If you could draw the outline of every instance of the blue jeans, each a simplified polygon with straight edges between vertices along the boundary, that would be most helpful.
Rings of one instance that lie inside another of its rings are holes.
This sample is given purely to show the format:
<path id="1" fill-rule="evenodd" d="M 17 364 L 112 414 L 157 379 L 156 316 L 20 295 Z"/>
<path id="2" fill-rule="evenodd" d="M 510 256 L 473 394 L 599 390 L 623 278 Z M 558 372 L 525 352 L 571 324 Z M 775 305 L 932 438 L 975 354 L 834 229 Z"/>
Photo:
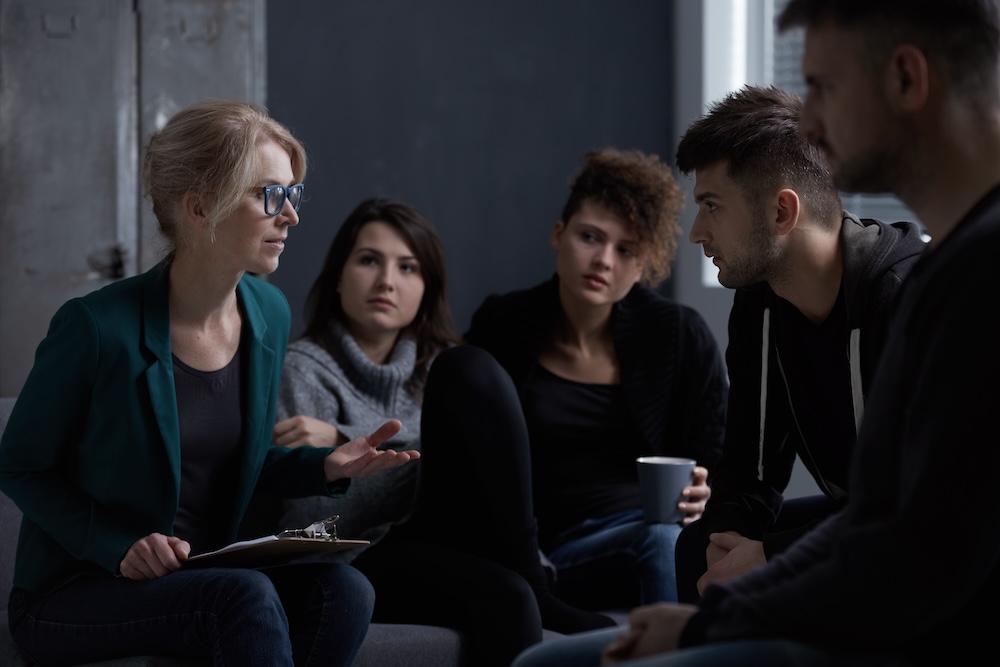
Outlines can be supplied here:
<path id="1" fill-rule="evenodd" d="M 45 595 L 35 595 L 18 588 L 12 591 L 9 605 L 11 630 L 16 643 L 29 658 L 39 665 L 79 664 L 135 655 L 160 655 L 188 658 L 211 658 L 217 667 L 283 667 L 314 665 L 351 665 L 366 635 L 374 604 L 374 591 L 365 577 L 353 567 L 337 563 L 309 563 L 256 570 L 220 568 L 180 570 L 154 580 L 136 581 L 123 578 L 89 578 L 76 581 Z"/>
<path id="2" fill-rule="evenodd" d="M 871 654 L 836 654 L 796 642 L 776 640 L 746 640 L 712 643 L 620 663 L 624 667 L 728 667 L 735 664 L 744 667 L 906 667 L 910 662 L 896 656 Z M 557 638 L 528 648 L 516 658 L 510 667 L 599 667 L 602 650 L 625 628 L 621 627 L 588 632 Z"/>
<path id="3" fill-rule="evenodd" d="M 680 524 L 646 524 L 641 509 L 632 509 L 598 519 L 587 520 L 574 530 L 571 538 L 546 555 L 556 568 L 556 592 L 563 600 L 581 607 L 593 609 L 627 608 L 660 601 L 673 602 L 677 600 L 676 577 L 674 556 L 676 540 L 681 530 Z"/>

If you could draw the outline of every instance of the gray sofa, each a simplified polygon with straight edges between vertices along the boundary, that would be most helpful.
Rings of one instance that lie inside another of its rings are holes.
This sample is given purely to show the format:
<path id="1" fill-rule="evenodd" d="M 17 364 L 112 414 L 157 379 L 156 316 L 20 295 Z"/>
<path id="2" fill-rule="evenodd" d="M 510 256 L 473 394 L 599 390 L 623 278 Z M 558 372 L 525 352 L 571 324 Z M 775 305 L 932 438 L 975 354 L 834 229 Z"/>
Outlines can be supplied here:
<path id="1" fill-rule="evenodd" d="M 359 667 L 458 667 L 464 664 L 462 657 L 462 635 L 454 630 L 433 626 L 372 623 L 355 665 Z M 0 493 L 0 534 L 7 539 L 0 540 L 0 667 L 27 667 L 31 665 L 17 649 L 8 630 L 7 602 L 13 574 L 15 548 L 21 517 L 20 511 L 6 496 Z M 94 663 L 87 667 L 198 667 L 211 665 L 209 660 L 197 662 L 154 656 L 144 656 Z M 15 400 L 11 398 L 0 398 L 0 435 L 2 433 Z M 556 633 L 545 631 L 545 638 L 558 637 Z"/>

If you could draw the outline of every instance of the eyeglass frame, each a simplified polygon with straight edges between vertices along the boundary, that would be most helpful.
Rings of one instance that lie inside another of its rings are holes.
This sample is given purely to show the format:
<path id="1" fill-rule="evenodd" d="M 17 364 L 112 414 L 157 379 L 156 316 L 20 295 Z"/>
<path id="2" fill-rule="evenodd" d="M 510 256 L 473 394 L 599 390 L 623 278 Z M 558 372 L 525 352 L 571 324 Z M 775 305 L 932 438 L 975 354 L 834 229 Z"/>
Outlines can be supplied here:
<path id="1" fill-rule="evenodd" d="M 265 214 L 272 217 L 279 215 L 282 211 L 286 202 L 290 199 L 291 193 L 295 188 L 300 190 L 297 206 L 292 206 L 297 214 L 301 206 L 304 194 L 304 183 L 298 183 L 291 186 L 285 186 L 278 184 L 263 186 L 258 190 L 258 188 L 251 189 L 251 192 L 263 191 L 264 201 L 264 210 Z M 283 195 L 280 205 L 276 211 L 272 212 L 268 211 L 268 206 L 271 192 L 275 190 L 281 190 Z"/>

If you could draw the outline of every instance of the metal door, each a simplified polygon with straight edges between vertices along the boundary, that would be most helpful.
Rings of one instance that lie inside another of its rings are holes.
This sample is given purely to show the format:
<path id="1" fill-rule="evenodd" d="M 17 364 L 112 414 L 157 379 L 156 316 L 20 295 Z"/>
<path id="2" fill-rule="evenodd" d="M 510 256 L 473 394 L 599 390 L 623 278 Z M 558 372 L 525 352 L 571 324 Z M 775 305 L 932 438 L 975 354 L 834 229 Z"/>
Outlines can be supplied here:
<path id="1" fill-rule="evenodd" d="M 57 307 L 70 297 L 84 294 L 132 271 L 136 265 L 136 213 L 137 209 L 135 91 L 136 74 L 135 17 L 131 0 L 0 0 L 0 239 L 0 396 L 16 396 L 32 363 L 34 351 Z"/>
<path id="2" fill-rule="evenodd" d="M 207 97 L 242 99 L 264 104 L 266 88 L 265 0 L 0 0 L 0 240 L 0 396 L 16 396 L 33 362 L 34 351 L 56 309 L 68 298 L 83 295 L 113 280 L 150 268 L 163 252 L 149 202 L 142 200 L 138 178 L 138 157 L 141 144 L 177 109 Z"/>

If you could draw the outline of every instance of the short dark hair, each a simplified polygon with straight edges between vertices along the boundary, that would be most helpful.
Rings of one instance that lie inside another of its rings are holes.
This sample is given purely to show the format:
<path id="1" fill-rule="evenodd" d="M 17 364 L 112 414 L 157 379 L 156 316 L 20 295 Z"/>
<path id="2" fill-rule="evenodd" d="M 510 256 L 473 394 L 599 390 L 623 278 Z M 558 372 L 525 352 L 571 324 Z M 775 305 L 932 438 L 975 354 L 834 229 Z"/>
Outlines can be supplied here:
<path id="1" fill-rule="evenodd" d="M 669 276 L 681 232 L 678 216 L 683 204 L 683 197 L 670 167 L 656 155 L 634 150 L 620 150 L 613 147 L 586 153 L 583 164 L 571 183 L 570 193 L 562 213 L 562 220 L 565 224 L 587 202 L 602 206 L 622 220 L 628 229 L 638 236 L 643 267 L 642 280 L 655 287 Z"/>
<path id="2" fill-rule="evenodd" d="M 1000 19 L 996 0 L 805 0 L 790 0 L 778 18 L 778 28 L 783 31 L 793 27 L 814 25 L 829 20 L 858 30 L 865 47 L 875 59 L 882 60 L 900 43 L 910 43 L 921 49 L 932 64 L 937 64 L 947 79 L 946 85 L 982 110 L 993 108 L 1000 93 L 998 78 L 998 63 L 1000 59 Z"/>
<path id="3" fill-rule="evenodd" d="M 839 223 L 842 216 L 842 205 L 826 159 L 819 147 L 798 130 L 802 100 L 794 94 L 776 87 L 745 86 L 711 105 L 707 114 L 690 125 L 679 142 L 676 157 L 677 168 L 685 175 L 721 162 L 727 163 L 727 175 L 742 188 L 751 207 L 760 211 L 766 199 L 783 187 L 790 187 L 800 195 L 805 208 L 818 223 L 829 228 Z"/>
<path id="4" fill-rule="evenodd" d="M 416 316 L 409 328 L 415 335 L 417 344 L 417 358 L 413 375 L 405 384 L 413 396 L 421 395 L 430 363 L 436 354 L 460 340 L 454 325 L 448 301 L 445 257 L 442 243 L 433 225 L 420 211 L 405 203 L 385 198 L 370 198 L 359 203 L 341 225 L 330 246 L 323 266 L 308 294 L 305 308 L 307 321 L 304 335 L 329 350 L 333 345 L 331 324 L 336 321 L 346 325 L 346 315 L 343 310 L 338 289 L 343 270 L 363 226 L 370 222 L 384 222 L 400 233 L 418 261 L 424 283 L 424 293 Z"/>

